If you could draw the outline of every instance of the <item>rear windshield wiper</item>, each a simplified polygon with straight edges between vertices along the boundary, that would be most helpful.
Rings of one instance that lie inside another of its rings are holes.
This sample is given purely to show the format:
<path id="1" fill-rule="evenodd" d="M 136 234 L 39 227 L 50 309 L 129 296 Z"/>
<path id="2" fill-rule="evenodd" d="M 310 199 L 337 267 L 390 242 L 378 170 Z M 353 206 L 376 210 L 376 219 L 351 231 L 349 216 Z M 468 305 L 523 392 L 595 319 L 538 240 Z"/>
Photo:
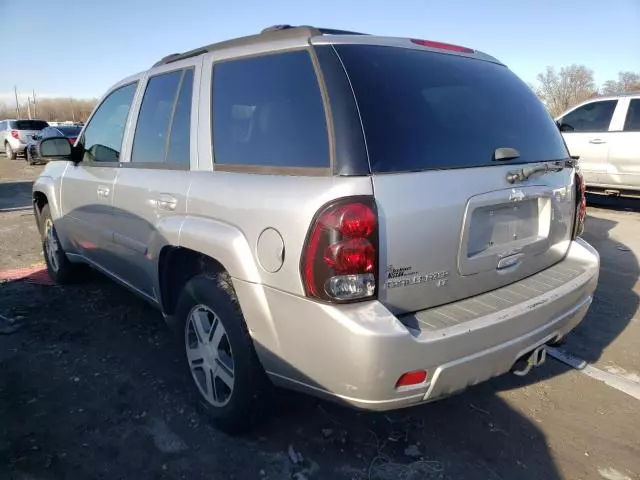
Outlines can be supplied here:
<path id="1" fill-rule="evenodd" d="M 509 183 L 521 182 L 527 179 L 533 175 L 537 173 L 558 172 L 563 170 L 566 166 L 570 166 L 565 163 L 556 162 L 554 165 L 550 165 L 547 163 L 531 167 L 521 168 L 521 169 L 508 172 L 506 178 Z"/>

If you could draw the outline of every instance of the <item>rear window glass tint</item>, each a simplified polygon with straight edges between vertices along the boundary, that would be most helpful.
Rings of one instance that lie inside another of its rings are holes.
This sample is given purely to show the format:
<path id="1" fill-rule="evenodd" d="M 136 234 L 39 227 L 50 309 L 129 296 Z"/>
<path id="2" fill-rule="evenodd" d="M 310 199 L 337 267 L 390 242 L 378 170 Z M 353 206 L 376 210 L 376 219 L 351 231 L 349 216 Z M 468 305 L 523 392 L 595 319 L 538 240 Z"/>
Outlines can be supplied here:
<path id="1" fill-rule="evenodd" d="M 624 127 L 624 131 L 640 131 L 640 99 L 632 99 L 630 102 L 629 107 L 626 118 Z"/>
<path id="2" fill-rule="evenodd" d="M 16 121 L 10 121 L 11 128 L 17 130 L 34 130 L 38 131 L 48 127 L 48 123 L 43 121 L 33 120 L 20 120 Z"/>
<path id="3" fill-rule="evenodd" d="M 215 160 L 216 164 L 279 167 L 329 167 L 329 146 L 324 108 L 318 82 L 309 53 L 305 50 L 223 62 L 214 66 L 213 95 L 213 139 Z"/>
<path id="4" fill-rule="evenodd" d="M 483 166 L 494 164 L 493 157 L 496 149 L 506 147 L 515 148 L 521 155 L 510 163 L 518 163 L 562 159 L 568 155 L 559 131 L 545 108 L 530 89 L 506 67 L 489 62 L 452 55 L 402 48 L 362 45 L 336 45 L 351 81 L 362 118 L 372 172 L 396 172 Z"/>

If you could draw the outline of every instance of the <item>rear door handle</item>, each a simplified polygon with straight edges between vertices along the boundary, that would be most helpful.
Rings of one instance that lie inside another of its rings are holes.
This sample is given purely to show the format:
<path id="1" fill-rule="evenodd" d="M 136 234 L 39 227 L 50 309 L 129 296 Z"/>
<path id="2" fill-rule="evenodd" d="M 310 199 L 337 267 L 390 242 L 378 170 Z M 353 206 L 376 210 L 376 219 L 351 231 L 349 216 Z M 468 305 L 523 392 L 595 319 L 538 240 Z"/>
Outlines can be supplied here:
<path id="1" fill-rule="evenodd" d="M 589 143 L 594 144 L 606 144 L 606 141 L 602 139 L 598 138 L 594 138 L 589 140 Z"/>
<path id="2" fill-rule="evenodd" d="M 173 196 L 169 194 L 160 194 L 156 203 L 157 207 L 165 210 L 172 211 L 176 209 L 177 203 L 177 199 Z"/>
<path id="3" fill-rule="evenodd" d="M 100 197 L 105 198 L 109 197 L 110 193 L 110 188 L 106 186 L 102 186 L 102 185 L 97 187 L 97 195 Z"/>

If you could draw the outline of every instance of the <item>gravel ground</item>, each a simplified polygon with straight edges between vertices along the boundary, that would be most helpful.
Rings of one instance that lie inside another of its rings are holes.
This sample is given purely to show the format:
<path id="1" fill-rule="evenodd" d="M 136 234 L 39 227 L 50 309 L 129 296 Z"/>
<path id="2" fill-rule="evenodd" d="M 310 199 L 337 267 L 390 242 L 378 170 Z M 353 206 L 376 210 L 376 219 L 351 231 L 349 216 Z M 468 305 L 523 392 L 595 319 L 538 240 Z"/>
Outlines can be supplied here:
<path id="1" fill-rule="evenodd" d="M 0 315 L 17 320 L 21 327 L 16 333 L 0 336 L 0 479 L 125 479 L 378 479 L 601 479 L 617 480 L 640 479 L 640 401 L 552 359 L 525 378 L 505 376 L 470 389 L 461 394 L 433 404 L 386 414 L 361 413 L 300 395 L 282 392 L 269 418 L 252 434 L 233 438 L 216 431 L 199 409 L 176 345 L 158 313 L 132 295 L 95 273 L 80 285 L 65 288 L 14 281 L 0 284 Z M 634 382 L 640 380 L 640 331 L 639 296 L 640 214 L 636 202 L 601 202 L 590 208 L 585 238 L 598 249 L 602 257 L 601 282 L 590 314 L 564 347 L 602 370 Z M 0 271 L 41 262 L 41 249 L 30 206 L 31 183 L 41 168 L 0 158 Z"/>

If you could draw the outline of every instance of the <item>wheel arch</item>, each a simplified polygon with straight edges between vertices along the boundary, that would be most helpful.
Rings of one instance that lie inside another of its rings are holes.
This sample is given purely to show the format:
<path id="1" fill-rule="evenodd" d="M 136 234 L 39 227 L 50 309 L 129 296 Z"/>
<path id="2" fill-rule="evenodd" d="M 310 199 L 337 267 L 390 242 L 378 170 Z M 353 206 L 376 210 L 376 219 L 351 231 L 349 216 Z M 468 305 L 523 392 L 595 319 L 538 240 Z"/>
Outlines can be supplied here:
<path id="1" fill-rule="evenodd" d="M 185 217 L 181 224 L 173 223 L 173 235 L 166 232 L 161 236 L 167 238 L 174 237 L 177 241 L 172 244 L 164 244 L 156 254 L 158 261 L 156 292 L 159 296 L 159 302 L 168 324 L 175 332 L 178 319 L 174 315 L 180 293 L 188 280 L 201 273 L 228 273 L 241 310 L 261 362 L 267 370 L 275 370 L 274 359 L 278 356 L 273 353 L 281 351 L 276 328 L 252 249 L 246 238 L 238 228 L 222 222 L 203 218 Z"/>
<path id="2" fill-rule="evenodd" d="M 234 226 L 214 220 L 202 218 L 185 217 L 179 222 L 170 220 L 157 227 L 158 235 L 155 237 L 164 241 L 153 241 L 150 256 L 158 258 L 157 287 L 163 312 L 168 315 L 173 314 L 179 293 L 188 280 L 201 273 L 215 273 L 226 272 L 233 278 L 251 282 L 260 283 L 260 278 L 252 251 L 245 236 Z"/>
<path id="3" fill-rule="evenodd" d="M 48 205 L 53 220 L 55 221 L 61 217 L 59 206 L 55 192 L 55 186 L 54 181 L 51 177 L 41 176 L 34 183 L 32 194 L 32 200 L 34 212 L 39 230 L 41 227 L 41 216 L 42 210 L 45 205 Z"/>

